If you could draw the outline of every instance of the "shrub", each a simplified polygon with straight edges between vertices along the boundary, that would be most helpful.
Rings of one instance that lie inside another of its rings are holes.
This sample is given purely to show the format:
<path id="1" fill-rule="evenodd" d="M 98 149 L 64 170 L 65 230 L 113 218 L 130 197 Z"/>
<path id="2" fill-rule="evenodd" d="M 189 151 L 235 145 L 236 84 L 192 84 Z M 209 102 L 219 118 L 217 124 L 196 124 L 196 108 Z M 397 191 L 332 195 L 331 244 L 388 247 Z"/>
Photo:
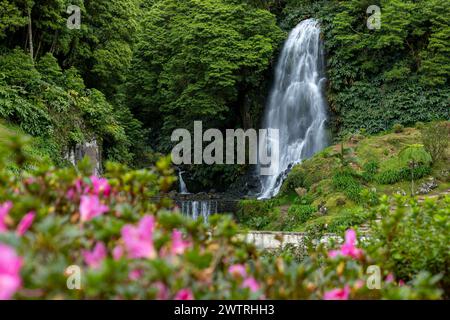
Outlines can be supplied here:
<path id="1" fill-rule="evenodd" d="M 439 161 L 445 159 L 447 149 L 449 145 L 450 137 L 450 127 L 449 123 L 435 123 L 423 128 L 421 131 L 422 137 L 422 141 L 426 150 L 431 156 L 434 161 Z"/>
<path id="2" fill-rule="evenodd" d="M 413 171 L 413 175 L 415 179 L 419 179 L 431 174 L 432 171 L 430 166 L 421 165 L 414 168 L 406 168 L 406 167 L 399 169 L 389 169 L 379 173 L 375 177 L 375 179 L 378 183 L 387 185 L 396 183 L 402 181 L 411 179 L 411 171 Z"/>
<path id="3" fill-rule="evenodd" d="M 398 196 L 395 201 L 395 211 L 391 213 L 392 204 L 385 195 L 381 200 L 381 205 L 376 211 L 382 218 L 380 223 L 375 223 L 372 228 L 374 230 L 372 243 L 370 251 L 374 254 L 379 255 L 385 266 L 390 269 L 401 279 L 408 280 L 413 275 L 425 270 L 435 274 L 441 274 L 439 284 L 446 291 L 446 296 L 450 298 L 450 275 L 447 271 L 450 265 L 450 252 L 447 247 L 450 242 L 450 235 L 448 231 L 450 227 L 450 197 L 446 196 L 442 199 L 426 199 L 424 203 L 420 203 L 416 200 Z"/>
<path id="4" fill-rule="evenodd" d="M 303 187 L 305 187 L 305 175 L 303 171 L 299 170 L 298 170 L 296 166 L 288 175 L 284 182 L 283 183 L 281 190 L 281 194 L 285 194 L 294 193 L 296 188 Z"/>
<path id="5" fill-rule="evenodd" d="M 236 216 L 239 222 L 244 222 L 249 219 L 256 216 L 264 216 L 268 214 L 272 209 L 272 205 L 271 201 L 246 200 L 243 200 L 239 202 L 237 211 Z"/>
<path id="6" fill-rule="evenodd" d="M 363 171 L 362 175 L 363 179 L 367 182 L 371 182 L 373 181 L 375 176 L 378 172 L 379 168 L 379 164 L 377 161 L 373 160 L 371 160 L 363 165 Z"/>
<path id="7" fill-rule="evenodd" d="M 295 198 L 294 203 L 294 204 L 299 205 L 307 205 L 311 204 L 314 200 L 313 196 L 312 196 L 309 194 L 303 195 L 305 196 Z"/>
<path id="8" fill-rule="evenodd" d="M 374 218 L 374 214 L 364 211 L 361 209 L 355 209 L 351 210 L 347 210 L 340 215 L 332 219 L 328 225 L 326 231 L 334 233 L 340 233 L 348 229 L 362 224 L 369 221 Z"/>
<path id="9" fill-rule="evenodd" d="M 420 122 L 416 122 L 415 124 L 415 128 L 421 130 L 425 128 L 425 124 L 424 123 L 419 121 Z"/>
<path id="10" fill-rule="evenodd" d="M 361 195 L 362 187 L 358 180 L 355 177 L 355 173 L 347 169 L 345 170 L 339 171 L 335 173 L 332 179 L 332 184 L 336 191 L 342 191 L 349 199 L 358 203 L 361 199 Z"/>
<path id="11" fill-rule="evenodd" d="M 376 181 L 381 184 L 387 185 L 396 183 L 402 180 L 403 178 L 402 171 L 397 169 L 389 169 L 379 173 L 376 177 Z"/>
<path id="12" fill-rule="evenodd" d="M 313 214 L 317 211 L 317 208 L 313 206 L 309 205 L 292 205 L 288 210 L 288 214 L 291 219 L 293 220 L 292 222 L 297 225 L 302 224 L 309 220 Z"/>
<path id="13" fill-rule="evenodd" d="M 404 126 L 401 124 L 394 124 L 393 129 L 394 132 L 397 133 L 402 133 L 404 130 Z"/>
<path id="14" fill-rule="evenodd" d="M 364 205 L 365 206 L 371 206 L 378 205 L 379 201 L 379 198 L 376 192 L 376 190 L 372 189 L 373 190 L 364 188 L 361 192 L 361 196 L 362 202 Z"/>

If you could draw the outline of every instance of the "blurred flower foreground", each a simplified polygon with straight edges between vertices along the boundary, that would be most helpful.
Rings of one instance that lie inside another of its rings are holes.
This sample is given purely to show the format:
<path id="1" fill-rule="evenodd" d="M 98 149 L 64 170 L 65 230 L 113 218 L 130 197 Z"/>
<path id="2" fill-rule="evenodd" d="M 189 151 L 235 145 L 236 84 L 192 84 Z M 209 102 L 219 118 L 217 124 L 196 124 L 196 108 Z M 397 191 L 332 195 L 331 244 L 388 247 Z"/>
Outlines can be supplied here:
<path id="1" fill-rule="evenodd" d="M 276 253 L 260 252 L 252 245 L 243 242 L 237 225 L 230 216 L 213 216 L 207 224 L 183 217 L 165 195 L 175 180 L 169 158 L 163 158 L 150 170 L 132 170 L 116 163 L 107 163 L 103 178 L 90 176 L 91 169 L 87 159 L 76 167 L 57 169 L 44 159 L 37 158 L 30 150 L 29 138 L 4 130 L 0 143 L 0 299 L 312 299 L 441 299 L 448 293 L 448 279 L 444 273 L 426 271 L 423 265 L 436 264 L 432 270 L 448 267 L 448 239 L 433 238 L 434 259 L 423 262 L 408 259 L 417 259 L 423 252 L 421 245 L 429 245 L 430 237 L 447 237 L 449 225 L 449 199 L 445 198 L 420 204 L 413 200 L 399 197 L 395 200 L 397 209 L 391 212 L 389 199 L 383 198 L 377 214 L 383 216 L 382 222 L 373 227 L 373 239 L 358 246 L 357 235 L 354 230 L 347 230 L 344 243 L 305 247 L 308 253 L 300 258 L 288 250 Z M 369 266 L 378 266 L 380 274 L 367 272 Z M 379 281 L 380 286 L 374 289 L 370 283 Z"/>

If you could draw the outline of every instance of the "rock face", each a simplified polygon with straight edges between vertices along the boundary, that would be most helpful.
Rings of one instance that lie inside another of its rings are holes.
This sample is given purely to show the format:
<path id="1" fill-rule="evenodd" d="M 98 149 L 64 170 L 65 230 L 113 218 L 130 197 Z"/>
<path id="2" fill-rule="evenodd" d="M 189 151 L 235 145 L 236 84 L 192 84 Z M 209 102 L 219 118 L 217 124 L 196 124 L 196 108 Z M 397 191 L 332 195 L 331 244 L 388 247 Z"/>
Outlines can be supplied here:
<path id="1" fill-rule="evenodd" d="M 238 234 L 240 238 L 247 243 L 255 245 L 258 249 L 267 250 L 273 250 L 282 249 L 289 245 L 296 247 L 305 247 L 305 239 L 309 236 L 307 233 L 295 232 L 286 232 L 264 231 L 249 231 L 251 232 Z M 317 239 L 313 239 L 312 242 L 315 245 L 323 244 L 326 246 L 332 238 L 337 243 L 342 243 L 343 241 L 342 237 L 332 233 L 329 234 L 326 234 Z M 358 237 L 358 242 L 364 242 L 368 240 L 368 235 L 363 235 Z"/>
<path id="2" fill-rule="evenodd" d="M 93 174 L 99 176 L 101 173 L 101 154 L 99 146 L 97 141 L 95 138 L 90 141 L 86 142 L 82 144 L 78 144 L 73 148 L 70 149 L 66 154 L 65 158 L 71 163 L 75 166 L 75 165 L 85 157 L 87 157 L 90 159 L 93 169 Z"/>
<path id="3" fill-rule="evenodd" d="M 241 198 L 246 196 L 250 196 L 255 197 L 261 192 L 262 187 L 260 177 L 249 172 L 246 174 L 240 177 L 228 188 L 226 192 L 230 197 L 237 198 Z"/>

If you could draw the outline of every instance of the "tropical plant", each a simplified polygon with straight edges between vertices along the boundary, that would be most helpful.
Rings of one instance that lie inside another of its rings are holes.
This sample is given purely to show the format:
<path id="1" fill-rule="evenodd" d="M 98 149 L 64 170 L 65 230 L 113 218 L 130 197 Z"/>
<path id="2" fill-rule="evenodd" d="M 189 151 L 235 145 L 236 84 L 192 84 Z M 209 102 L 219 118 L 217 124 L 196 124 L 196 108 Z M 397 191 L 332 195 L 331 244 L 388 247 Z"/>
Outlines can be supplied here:
<path id="1" fill-rule="evenodd" d="M 432 157 L 426 151 L 423 146 L 424 145 L 415 144 L 405 147 L 399 154 L 399 158 L 403 163 L 408 165 L 410 169 L 411 173 L 411 195 L 414 196 L 414 170 L 422 165 L 429 166 L 432 161 Z"/>

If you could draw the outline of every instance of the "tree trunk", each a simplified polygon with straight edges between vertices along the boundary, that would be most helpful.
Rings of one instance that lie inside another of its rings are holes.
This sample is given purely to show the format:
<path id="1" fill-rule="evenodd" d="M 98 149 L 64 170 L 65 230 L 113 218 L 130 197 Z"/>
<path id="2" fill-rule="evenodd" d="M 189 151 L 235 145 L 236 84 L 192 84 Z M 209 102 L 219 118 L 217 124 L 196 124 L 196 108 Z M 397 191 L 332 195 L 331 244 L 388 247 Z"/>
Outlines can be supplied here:
<path id="1" fill-rule="evenodd" d="M 32 62 L 34 62 L 34 54 L 33 41 L 32 28 L 31 9 L 32 8 L 28 8 L 28 33 L 29 39 L 28 37 L 29 45 L 29 50 Z"/>

